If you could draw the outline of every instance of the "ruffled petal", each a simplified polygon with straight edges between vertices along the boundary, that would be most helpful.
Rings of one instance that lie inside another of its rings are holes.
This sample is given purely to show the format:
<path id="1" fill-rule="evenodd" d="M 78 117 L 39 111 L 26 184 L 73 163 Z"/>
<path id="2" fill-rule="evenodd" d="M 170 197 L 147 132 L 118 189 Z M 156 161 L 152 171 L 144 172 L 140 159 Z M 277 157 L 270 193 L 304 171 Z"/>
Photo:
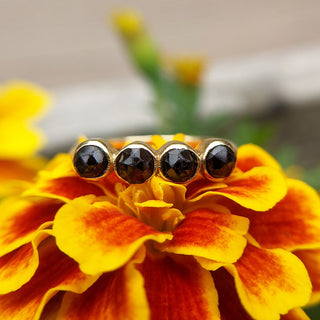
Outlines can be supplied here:
<path id="1" fill-rule="evenodd" d="M 112 271 L 120 267 L 126 263 L 143 243 L 148 240 L 153 240 L 157 242 L 162 242 L 173 237 L 169 234 L 161 233 L 131 216 L 121 213 L 117 207 L 108 202 L 94 202 L 94 196 L 86 196 L 74 200 L 62 207 L 56 215 L 53 227 L 53 231 L 60 249 L 78 262 L 82 271 L 88 274 L 96 274 L 102 272 Z"/>
<path id="2" fill-rule="evenodd" d="M 210 272 L 202 268 L 190 257 L 175 257 L 171 256 L 161 257 L 148 257 L 140 267 L 145 281 L 145 286 L 151 312 L 151 320 L 158 320 L 168 319 L 173 320 L 188 320 L 192 319 L 213 320 L 219 320 L 220 318 L 218 307 L 218 296 Z"/>
<path id="3" fill-rule="evenodd" d="M 194 257 L 199 264 L 205 269 L 211 271 L 215 271 L 219 269 L 220 268 L 226 264 L 222 262 L 219 262 L 209 259 L 201 257 L 195 256 Z"/>
<path id="4" fill-rule="evenodd" d="M 174 183 L 167 181 L 155 176 L 150 181 L 150 187 L 152 190 L 153 195 L 154 199 L 160 200 L 164 201 L 168 203 L 173 203 L 175 208 L 182 209 L 185 203 L 185 196 L 186 190 L 187 190 L 185 186 Z"/>
<path id="5" fill-rule="evenodd" d="M 153 148 L 158 149 L 163 145 L 167 142 L 166 141 L 162 136 L 158 135 L 153 135 L 151 138 L 151 143 L 150 143 Z"/>
<path id="6" fill-rule="evenodd" d="M 309 302 L 309 305 L 313 305 L 318 303 L 319 301 L 320 303 L 320 249 L 316 249 L 318 250 L 299 250 L 293 253 L 303 262 L 309 274 L 313 288 L 311 298 Z"/>
<path id="7" fill-rule="evenodd" d="M 35 184 L 23 194 L 31 196 L 42 196 L 61 200 L 67 202 L 75 198 L 89 194 L 93 194 L 97 196 L 101 196 L 105 195 L 104 188 L 110 187 L 105 185 L 83 179 L 76 175 L 72 163 L 72 157 L 68 154 L 59 154 L 49 162 L 44 170 L 40 171 Z"/>
<path id="8" fill-rule="evenodd" d="M 52 237 L 42 244 L 39 249 L 40 264 L 35 274 L 28 283 L 22 286 L 19 290 L 0 296 L 0 312 L 2 319 L 19 320 L 38 320 L 45 305 L 57 292 L 66 290 L 78 293 L 82 293 L 95 282 L 98 277 L 88 276 L 82 273 L 79 269 L 77 263 L 61 252 L 57 248 Z"/>
<path id="9" fill-rule="evenodd" d="M 267 248 L 282 248 L 288 250 L 305 249 L 316 248 L 320 247 L 320 199 L 316 191 L 302 181 L 290 179 L 288 181 L 288 191 L 285 197 L 271 209 L 267 212 L 263 213 L 258 213 L 238 207 L 235 207 L 230 211 L 235 214 L 239 214 L 247 216 L 250 220 L 250 228 L 249 232 L 262 247 Z"/>
<path id="10" fill-rule="evenodd" d="M 41 315 L 40 320 L 57 320 L 57 316 L 61 306 L 62 300 L 65 294 L 65 292 L 63 291 L 61 291 L 56 294 L 47 302 L 42 311 Z"/>
<path id="11" fill-rule="evenodd" d="M 183 209 L 185 202 L 185 197 L 186 187 L 182 185 L 177 184 L 166 181 L 159 177 L 155 176 L 146 183 L 139 185 L 131 185 L 119 193 L 118 205 L 126 204 L 123 206 L 123 210 L 126 210 L 125 207 L 129 207 L 132 212 L 136 212 L 136 204 L 152 200 L 157 200 L 172 204 L 174 204 L 175 209 Z"/>
<path id="12" fill-rule="evenodd" d="M 179 222 L 183 220 L 184 216 L 181 211 L 174 208 L 171 208 L 172 204 L 159 200 L 150 200 L 140 203 L 136 203 L 135 205 L 137 209 L 136 215 L 139 220 L 151 226 L 157 230 L 161 230 L 163 232 L 171 232 Z"/>
<path id="13" fill-rule="evenodd" d="M 28 159 L 18 160 L 6 160 L 0 159 L 0 197 L 9 196 L 15 194 L 21 194 L 24 190 L 30 186 L 31 180 L 35 177 L 38 170 L 42 168 L 45 164 L 45 159 L 38 157 L 33 157 Z"/>
<path id="14" fill-rule="evenodd" d="M 235 287 L 234 280 L 232 276 L 223 268 L 220 269 L 212 273 L 214 280 L 215 285 L 218 292 L 219 300 L 219 308 L 221 315 L 221 320 L 254 320 L 246 311 L 242 305 Z M 280 320 L 308 320 L 309 318 L 301 308 L 295 308 L 290 310 L 287 314 L 281 315 Z"/>
<path id="15" fill-rule="evenodd" d="M 94 319 L 123 320 L 148 320 L 150 315 L 148 303 L 144 287 L 144 281 L 142 275 L 134 266 L 138 259 L 134 259 L 123 267 L 115 271 L 103 274 L 87 291 L 80 295 L 72 293 L 66 293 L 64 298 L 62 304 L 57 320 L 71 320 Z"/>
<path id="16" fill-rule="evenodd" d="M 235 286 L 233 277 L 223 268 L 221 268 L 212 273 L 213 278 L 218 293 L 219 301 L 219 309 L 221 316 L 221 320 L 254 320 L 245 310 L 241 303 Z"/>
<path id="17" fill-rule="evenodd" d="M 273 168 L 277 170 L 281 171 L 281 167 L 279 163 L 268 153 L 265 150 L 258 146 L 253 144 L 246 144 L 239 147 L 237 154 L 237 161 L 236 166 L 244 172 L 248 171 L 255 167 L 264 166 Z"/>
<path id="18" fill-rule="evenodd" d="M 118 185 L 126 186 L 128 184 L 120 180 L 120 178 L 115 174 L 117 173 L 113 172 L 106 177 L 98 181 L 96 184 L 102 188 L 106 194 L 107 195 L 108 195 L 115 198 L 117 197 L 117 189 Z"/>
<path id="19" fill-rule="evenodd" d="M 24 284 L 29 281 L 35 272 L 39 264 L 39 260 L 37 248 L 41 241 L 48 237 L 49 233 L 45 231 L 40 231 L 35 238 L 32 243 L 28 243 L 17 249 L 5 255 L 0 258 L 0 294 L 4 294 L 18 289 Z"/>
<path id="20" fill-rule="evenodd" d="M 274 169 L 266 167 L 256 167 L 244 173 L 237 173 L 232 175 L 223 182 L 229 186 L 220 189 L 216 189 L 215 183 L 211 182 L 214 190 L 210 191 L 206 188 L 204 192 L 200 189 L 196 195 L 193 195 L 187 192 L 187 197 L 193 202 L 199 201 L 206 197 L 215 196 L 219 195 L 232 200 L 244 207 L 257 211 L 265 211 L 271 208 L 284 197 L 287 191 L 287 185 L 284 176 L 278 171 Z"/>
<path id="21" fill-rule="evenodd" d="M 62 205 L 60 201 L 48 199 L 34 198 L 19 198 L 13 197 L 2 201 L 0 205 L 0 252 L 0 256 L 10 252 L 31 241 L 34 236 L 36 231 L 42 226 L 44 229 L 50 221 L 52 221 L 56 212 Z"/>
<path id="22" fill-rule="evenodd" d="M 296 256 L 289 252 L 279 249 L 270 250 L 266 249 L 258 248 L 250 244 L 248 244 L 241 258 L 233 265 L 225 266 L 234 277 L 237 290 L 241 301 L 247 312 L 256 320 L 275 320 L 279 319 L 279 314 L 286 314 L 290 309 L 304 305 L 308 302 L 311 292 L 311 283 L 307 271 L 302 263 Z"/>
<path id="23" fill-rule="evenodd" d="M 228 187 L 228 185 L 222 181 L 216 181 L 214 182 L 203 177 L 199 176 L 199 177 L 193 180 L 187 185 L 187 189 L 186 196 L 189 199 L 194 199 L 192 198 L 199 199 L 203 199 L 203 198 L 206 193 L 206 192 L 210 192 Z"/>
<path id="24" fill-rule="evenodd" d="M 210 211 L 206 209 L 199 209 L 186 214 L 185 218 L 177 228 L 173 232 L 173 239 L 157 246 L 160 250 L 187 255 L 193 255 L 221 262 L 231 263 L 236 261 L 242 254 L 247 242 L 244 236 L 249 228 L 249 219 L 229 214 Z"/>
<path id="25" fill-rule="evenodd" d="M 105 191 L 97 185 L 75 176 L 73 177 L 63 177 L 50 180 L 43 181 L 38 183 L 33 187 L 32 187 L 25 192 L 25 195 L 33 195 L 58 199 L 62 201 L 67 202 L 73 199 L 89 194 L 93 194 L 97 196 L 103 196 Z"/>

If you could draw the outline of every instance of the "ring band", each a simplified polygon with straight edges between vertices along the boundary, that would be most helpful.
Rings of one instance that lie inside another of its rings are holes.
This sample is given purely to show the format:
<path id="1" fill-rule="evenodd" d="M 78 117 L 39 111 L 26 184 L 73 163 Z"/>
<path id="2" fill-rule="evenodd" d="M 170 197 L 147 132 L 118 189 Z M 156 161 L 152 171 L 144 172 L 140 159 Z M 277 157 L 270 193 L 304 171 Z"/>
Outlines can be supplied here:
<path id="1" fill-rule="evenodd" d="M 233 143 L 227 140 L 218 138 L 204 138 L 193 136 L 184 136 L 184 141 L 173 140 L 175 136 L 165 135 L 161 137 L 167 142 L 157 149 L 152 140 L 152 136 L 130 136 L 117 139 L 108 140 L 98 139 L 91 139 L 81 142 L 75 149 L 73 155 L 73 163 L 76 173 L 83 178 L 93 180 L 98 180 L 103 178 L 114 171 L 120 179 L 130 184 L 139 184 L 148 181 L 152 176 L 159 175 L 165 180 L 181 184 L 188 183 L 199 174 L 210 180 L 222 179 L 228 177 L 235 168 L 237 148 Z"/>

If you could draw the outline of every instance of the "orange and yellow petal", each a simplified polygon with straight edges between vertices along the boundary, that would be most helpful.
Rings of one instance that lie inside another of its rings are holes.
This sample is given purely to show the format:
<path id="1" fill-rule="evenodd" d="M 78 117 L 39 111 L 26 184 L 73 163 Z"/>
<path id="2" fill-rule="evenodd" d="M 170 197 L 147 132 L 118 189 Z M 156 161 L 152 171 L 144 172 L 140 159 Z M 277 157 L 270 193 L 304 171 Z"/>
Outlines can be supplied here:
<path id="1" fill-rule="evenodd" d="M 215 271 L 219 269 L 220 268 L 226 264 L 222 262 L 213 261 L 215 260 L 207 259 L 202 257 L 194 256 L 194 257 L 199 264 L 205 269 L 211 271 Z"/>
<path id="2" fill-rule="evenodd" d="M 236 261 L 242 254 L 247 242 L 244 236 L 247 232 L 249 227 L 249 219 L 224 213 L 215 212 L 205 209 L 199 209 L 194 211 L 187 213 L 184 220 L 180 224 L 173 232 L 173 239 L 157 246 L 161 250 L 179 254 L 192 255 L 221 262 L 231 263 Z"/>
<path id="3" fill-rule="evenodd" d="M 38 183 L 39 185 L 52 184 L 51 180 L 52 181 L 59 181 L 60 178 L 72 177 L 72 178 L 76 177 L 80 179 L 75 172 L 72 161 L 72 156 L 69 154 L 61 153 L 54 157 L 48 164 L 44 170 L 39 173 Z M 116 185 L 120 183 L 123 184 L 118 177 L 114 172 L 113 172 L 105 178 L 101 179 L 98 181 L 91 181 L 91 183 L 98 186 L 104 190 L 108 195 L 112 196 L 116 196 Z M 83 181 L 87 181 L 89 180 L 81 179 Z"/>
<path id="4" fill-rule="evenodd" d="M 274 169 L 266 167 L 256 167 L 244 173 L 237 172 L 224 181 L 223 182 L 228 186 L 220 189 L 217 189 L 214 182 L 212 182 L 213 191 L 208 190 L 207 185 L 205 190 L 198 189 L 197 194 L 190 194 L 189 189 L 186 196 L 193 202 L 199 201 L 208 196 L 222 196 L 234 201 L 244 207 L 257 211 L 265 211 L 271 208 L 284 197 L 287 191 L 287 185 L 284 176 L 278 171 Z"/>
<path id="5" fill-rule="evenodd" d="M 150 315 L 148 303 L 144 287 L 144 280 L 141 274 L 135 267 L 135 260 L 132 260 L 123 267 L 115 271 L 103 274 L 87 291 L 82 294 L 67 293 L 65 294 L 57 320 L 71 320 L 94 319 L 123 320 L 145 320 L 149 319 Z"/>
<path id="6" fill-rule="evenodd" d="M 0 256 L 10 252 L 31 241 L 35 235 L 36 231 L 40 228 L 45 228 L 53 219 L 55 214 L 62 204 L 60 201 L 40 198 L 31 198 L 11 197 L 2 201 L 0 205 L 0 252 Z"/>
<path id="7" fill-rule="evenodd" d="M 40 263 L 36 272 L 29 282 L 16 291 L 6 294 L 0 296 L 0 313 L 2 319 L 19 320 L 38 320 L 45 305 L 55 294 L 61 290 L 82 293 L 96 281 L 97 277 L 87 276 L 80 271 L 77 263 L 61 252 L 57 248 L 52 237 L 50 237 L 39 247 L 39 259 Z"/>
<path id="8" fill-rule="evenodd" d="M 158 257 L 148 257 L 140 267 L 145 282 L 145 286 L 151 313 L 151 320 L 158 320 L 168 319 L 173 320 L 188 320 L 192 319 L 215 320 L 219 320 L 220 318 L 218 307 L 218 296 L 210 272 L 202 268 L 190 257 L 177 257 L 169 256 L 163 257 L 162 255 Z"/>
<path id="9" fill-rule="evenodd" d="M 281 171 L 281 167 L 279 163 L 268 153 L 265 150 L 258 146 L 253 144 L 246 144 L 242 145 L 238 148 L 237 157 L 237 162 L 236 166 L 244 172 L 248 171 L 255 167 L 264 166 L 272 168 Z"/>
<path id="10" fill-rule="evenodd" d="M 61 154 L 57 154 L 54 158 L 50 160 L 44 168 L 39 172 L 38 179 L 40 180 L 44 180 L 55 179 L 63 177 L 75 176 L 75 171 L 73 168 L 72 160 L 72 156 L 70 154 L 64 153 L 59 153 Z"/>
<path id="11" fill-rule="evenodd" d="M 94 202 L 94 197 L 90 196 L 86 196 L 74 200 L 62 207 L 58 212 L 54 220 L 53 231 L 60 249 L 78 262 L 82 271 L 88 274 L 96 274 L 102 272 L 112 271 L 124 265 L 133 255 L 145 241 L 150 240 L 162 242 L 173 237 L 170 234 L 162 233 L 143 223 L 134 217 L 121 213 L 117 207 L 108 202 Z"/>
<path id="12" fill-rule="evenodd" d="M 237 292 L 233 278 L 224 268 L 220 268 L 220 269 L 212 273 L 214 280 L 215 285 L 218 292 L 219 300 L 219 309 L 221 316 L 221 320 L 254 320 L 247 312 L 242 305 Z M 308 320 L 309 318 L 301 308 L 295 308 L 290 310 L 287 314 L 279 316 L 281 320 Z"/>
<path id="13" fill-rule="evenodd" d="M 33 157 L 28 159 L 18 160 L 8 160 L 0 159 L 0 196 L 7 196 L 15 194 L 19 194 L 29 187 L 32 180 L 36 175 L 37 171 L 42 168 L 45 164 L 45 159 L 40 157 Z"/>
<path id="14" fill-rule="evenodd" d="M 29 281 L 35 272 L 38 266 L 39 260 L 37 248 L 42 241 L 49 236 L 49 233 L 45 231 L 39 231 L 32 243 L 28 243 L 13 251 L 5 255 L 0 258 L 0 294 L 4 294 L 18 289 L 24 284 Z"/>
<path id="15" fill-rule="evenodd" d="M 117 191 L 119 186 L 121 187 L 125 187 L 126 185 L 126 183 L 121 180 L 120 179 L 116 174 L 117 173 L 113 172 L 106 177 L 102 179 L 97 182 L 97 185 L 99 185 L 109 197 L 113 197 L 116 199 L 118 191 L 117 193 Z"/>
<path id="16" fill-rule="evenodd" d="M 154 135 L 151 137 L 151 141 L 150 144 L 153 148 L 158 149 L 167 142 L 162 136 L 158 135 Z"/>
<path id="17" fill-rule="evenodd" d="M 248 244 L 241 258 L 233 265 L 225 266 L 234 277 L 237 290 L 241 302 L 249 314 L 256 320 L 275 320 L 279 319 L 279 314 L 285 314 L 293 308 L 303 306 L 309 301 L 312 287 L 306 268 L 303 264 L 296 256 L 291 253 L 281 249 L 275 249 L 271 250 L 258 248 L 250 244 Z"/>
<path id="18" fill-rule="evenodd" d="M 65 292 L 64 291 L 60 291 L 57 293 L 47 302 L 42 311 L 41 314 L 40 320 L 56 320 L 57 318 L 58 313 L 60 309 L 62 300 L 65 294 Z"/>
<path id="19" fill-rule="evenodd" d="M 174 208 L 182 210 L 185 204 L 185 197 L 186 187 L 182 185 L 177 184 L 166 181 L 159 177 L 155 176 L 147 182 L 143 184 L 139 185 L 130 185 L 125 189 L 119 190 L 118 199 L 118 205 L 126 212 L 128 208 L 132 212 L 137 212 L 136 204 L 140 204 L 152 200 L 160 201 L 159 204 L 164 202 L 171 205 L 174 205 Z"/>
<path id="20" fill-rule="evenodd" d="M 74 171 L 72 163 L 72 157 L 68 154 L 59 154 L 50 161 L 44 169 L 40 171 L 35 183 L 29 189 L 25 191 L 24 195 L 50 197 L 48 198 L 58 199 L 67 202 L 75 198 L 86 195 L 91 194 L 98 196 L 108 196 L 114 200 L 116 194 L 115 187 L 119 180 L 112 174 L 102 181 L 90 181 L 80 178 Z"/>
<path id="21" fill-rule="evenodd" d="M 199 177 L 193 180 L 187 185 L 187 189 L 186 196 L 189 199 L 198 198 L 202 200 L 206 192 L 211 192 L 215 190 L 226 188 L 229 186 L 222 180 L 223 181 L 213 181 L 204 178 L 200 176 Z"/>
<path id="22" fill-rule="evenodd" d="M 320 198 L 315 190 L 303 182 L 298 180 L 288 179 L 288 191 L 285 197 L 271 209 L 264 213 L 258 213 L 251 211 L 246 211 L 239 207 L 235 207 L 231 212 L 235 214 L 239 214 L 247 216 L 250 220 L 250 228 L 249 232 L 262 247 L 269 248 L 282 248 L 287 250 L 306 249 L 316 248 L 320 247 Z"/>
<path id="23" fill-rule="evenodd" d="M 73 199 L 90 194 L 97 196 L 101 196 L 105 195 L 105 194 L 102 188 L 95 184 L 87 181 L 78 177 L 74 176 L 75 177 L 63 177 L 55 179 L 50 180 L 42 181 L 38 183 L 33 187 L 32 187 L 23 194 L 28 195 L 33 195 L 51 198 L 56 199 L 67 202 Z"/>
<path id="24" fill-rule="evenodd" d="M 0 181 L 12 180 L 22 180 L 31 181 L 35 177 L 38 170 L 42 168 L 45 164 L 45 159 L 38 157 L 34 157 L 30 159 L 18 160 L 8 160 L 0 159 Z"/>
<path id="25" fill-rule="evenodd" d="M 219 300 L 219 309 L 221 316 L 221 320 L 254 320 L 247 312 L 242 305 L 239 298 L 232 275 L 223 268 L 219 268 L 219 269 L 213 272 L 212 273 L 216 289 L 217 289 Z"/>
<path id="26" fill-rule="evenodd" d="M 320 249 L 315 249 L 313 250 L 298 250 L 294 252 L 297 257 L 303 262 L 309 274 L 313 288 L 311 298 L 309 302 L 310 306 L 316 304 L 320 302 Z"/>
<path id="27" fill-rule="evenodd" d="M 185 195 L 187 190 L 185 186 L 174 183 L 167 181 L 164 180 L 159 177 L 155 177 L 150 180 L 150 188 L 151 188 L 154 199 L 160 200 L 169 203 L 173 203 L 175 208 L 182 209 L 185 203 Z"/>
<path id="28" fill-rule="evenodd" d="M 171 232 L 179 222 L 183 220 L 184 216 L 181 211 L 174 208 L 171 208 L 172 204 L 159 200 L 150 200 L 140 203 L 136 203 L 135 205 L 137 209 L 136 216 L 139 220 L 151 226 L 157 230 L 160 230 L 164 232 Z"/>

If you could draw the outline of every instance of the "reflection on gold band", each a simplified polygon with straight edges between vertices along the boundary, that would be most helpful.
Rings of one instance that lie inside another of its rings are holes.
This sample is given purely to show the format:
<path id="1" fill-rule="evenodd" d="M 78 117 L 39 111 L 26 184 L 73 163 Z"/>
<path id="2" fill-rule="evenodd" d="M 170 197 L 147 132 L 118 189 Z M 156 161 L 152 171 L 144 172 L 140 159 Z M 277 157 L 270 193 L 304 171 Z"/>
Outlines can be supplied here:
<path id="1" fill-rule="evenodd" d="M 88 177 L 82 175 L 74 160 L 74 165 L 75 169 L 79 175 L 85 178 L 96 180 L 104 177 L 114 171 L 123 180 L 129 183 L 142 183 L 146 181 L 156 174 L 160 175 L 163 179 L 178 183 L 187 183 L 199 173 L 210 180 L 214 179 L 224 178 L 230 175 L 235 165 L 237 148 L 233 143 L 227 140 L 218 138 L 208 138 L 192 136 L 183 136 L 183 141 L 178 140 L 176 135 L 165 135 L 160 137 L 165 143 L 159 148 L 154 147 L 154 136 L 146 135 L 144 136 L 130 136 L 113 139 L 107 141 L 102 139 L 92 139 L 84 141 L 77 146 L 74 152 L 74 159 L 77 157 L 79 152 L 85 153 L 86 147 L 92 153 L 92 148 L 98 148 L 100 153 L 105 154 L 108 162 L 105 165 L 106 169 L 99 174 Z M 143 170 L 152 170 L 149 175 L 144 174 Z M 93 157 L 91 153 L 84 158 Z M 120 158 L 123 163 L 119 165 Z M 91 162 L 97 161 L 92 158 Z M 140 152 L 144 153 L 143 158 Z M 118 169 L 122 167 L 122 172 Z M 95 167 L 91 163 L 90 166 Z"/>

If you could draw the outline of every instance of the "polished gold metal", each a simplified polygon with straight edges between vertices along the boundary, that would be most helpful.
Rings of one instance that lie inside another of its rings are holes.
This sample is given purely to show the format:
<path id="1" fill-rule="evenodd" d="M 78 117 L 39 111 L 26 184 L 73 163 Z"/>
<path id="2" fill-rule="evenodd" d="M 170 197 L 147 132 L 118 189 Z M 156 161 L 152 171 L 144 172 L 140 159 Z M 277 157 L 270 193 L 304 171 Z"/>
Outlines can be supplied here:
<path id="1" fill-rule="evenodd" d="M 157 159 L 158 161 L 159 175 L 165 180 L 170 181 L 163 173 L 161 169 L 161 160 L 163 157 L 168 151 L 176 149 L 181 150 L 187 150 L 193 153 L 196 159 L 196 169 L 194 174 L 187 180 L 183 182 L 175 182 L 178 183 L 186 183 L 196 176 L 198 173 L 200 169 L 200 156 L 198 152 L 186 143 L 179 141 L 177 141 L 173 140 L 166 143 L 158 150 L 158 155 Z"/>
<path id="2" fill-rule="evenodd" d="M 197 149 L 200 154 L 201 160 L 201 174 L 206 178 L 210 180 L 222 180 L 225 178 L 215 178 L 211 176 L 208 172 L 206 164 L 206 159 L 208 155 L 209 151 L 210 151 L 217 146 L 223 145 L 228 147 L 233 151 L 236 156 L 237 152 L 237 148 L 236 145 L 232 142 L 228 140 L 219 138 L 207 138 L 202 141 L 197 148 Z"/>
<path id="3" fill-rule="evenodd" d="M 111 143 L 130 143 L 136 141 L 148 143 L 151 143 L 153 135 L 144 135 L 138 136 L 140 135 L 136 136 L 130 136 L 118 137 L 109 139 L 107 140 Z M 184 142 L 187 143 L 200 143 L 204 138 L 205 137 L 186 135 L 184 135 Z M 175 141 L 180 142 L 182 141 L 174 140 L 175 136 L 176 135 L 161 135 L 161 137 L 166 141 L 171 142 Z"/>
<path id="4" fill-rule="evenodd" d="M 90 180 L 100 180 L 114 171 L 121 180 L 124 180 L 117 172 L 115 165 L 119 155 L 123 151 L 128 148 L 142 148 L 147 150 L 154 156 L 154 172 L 148 180 L 154 175 L 160 175 L 163 179 L 171 181 L 161 173 L 161 160 L 164 154 L 170 150 L 175 149 L 182 149 L 191 151 L 195 155 L 197 168 L 195 174 L 182 184 L 188 183 L 199 174 L 210 180 L 216 180 L 218 179 L 211 177 L 206 168 L 206 158 L 210 150 L 219 145 L 224 145 L 229 147 L 236 155 L 237 151 L 237 148 L 235 144 L 228 140 L 219 138 L 208 138 L 184 135 L 184 141 L 172 140 L 176 137 L 173 135 L 164 135 L 160 137 L 167 141 L 163 146 L 158 149 L 156 149 L 149 145 L 152 143 L 152 135 L 143 135 L 141 136 L 128 136 L 117 138 L 112 138 L 107 141 L 103 139 L 89 139 L 79 144 L 74 150 L 74 154 L 84 146 L 89 145 L 94 145 L 100 147 L 106 154 L 109 160 L 109 164 L 107 170 L 102 176 L 95 178 L 84 178 Z M 114 145 L 120 146 L 117 149 Z"/>
<path id="5" fill-rule="evenodd" d="M 143 182 L 145 182 L 151 179 L 157 169 L 157 162 L 156 153 L 154 149 L 145 142 L 141 141 L 135 141 L 125 145 L 124 147 L 119 150 L 118 150 L 117 154 L 114 158 L 113 165 L 114 170 L 118 177 L 123 181 L 127 182 L 118 172 L 116 169 L 117 163 L 119 160 L 119 158 L 123 152 L 127 149 L 134 148 L 140 148 L 148 151 L 152 155 L 154 163 L 154 167 L 152 175 Z"/>
<path id="6" fill-rule="evenodd" d="M 102 139 L 90 139 L 80 143 L 74 150 L 73 153 L 73 157 L 74 157 L 76 153 L 86 146 L 96 146 L 100 148 L 106 155 L 108 159 L 108 166 L 104 174 L 98 177 L 92 178 L 83 178 L 85 179 L 95 181 L 99 180 L 106 176 L 110 174 L 113 170 L 114 157 L 115 157 L 118 151 L 113 146 L 111 143 Z"/>

